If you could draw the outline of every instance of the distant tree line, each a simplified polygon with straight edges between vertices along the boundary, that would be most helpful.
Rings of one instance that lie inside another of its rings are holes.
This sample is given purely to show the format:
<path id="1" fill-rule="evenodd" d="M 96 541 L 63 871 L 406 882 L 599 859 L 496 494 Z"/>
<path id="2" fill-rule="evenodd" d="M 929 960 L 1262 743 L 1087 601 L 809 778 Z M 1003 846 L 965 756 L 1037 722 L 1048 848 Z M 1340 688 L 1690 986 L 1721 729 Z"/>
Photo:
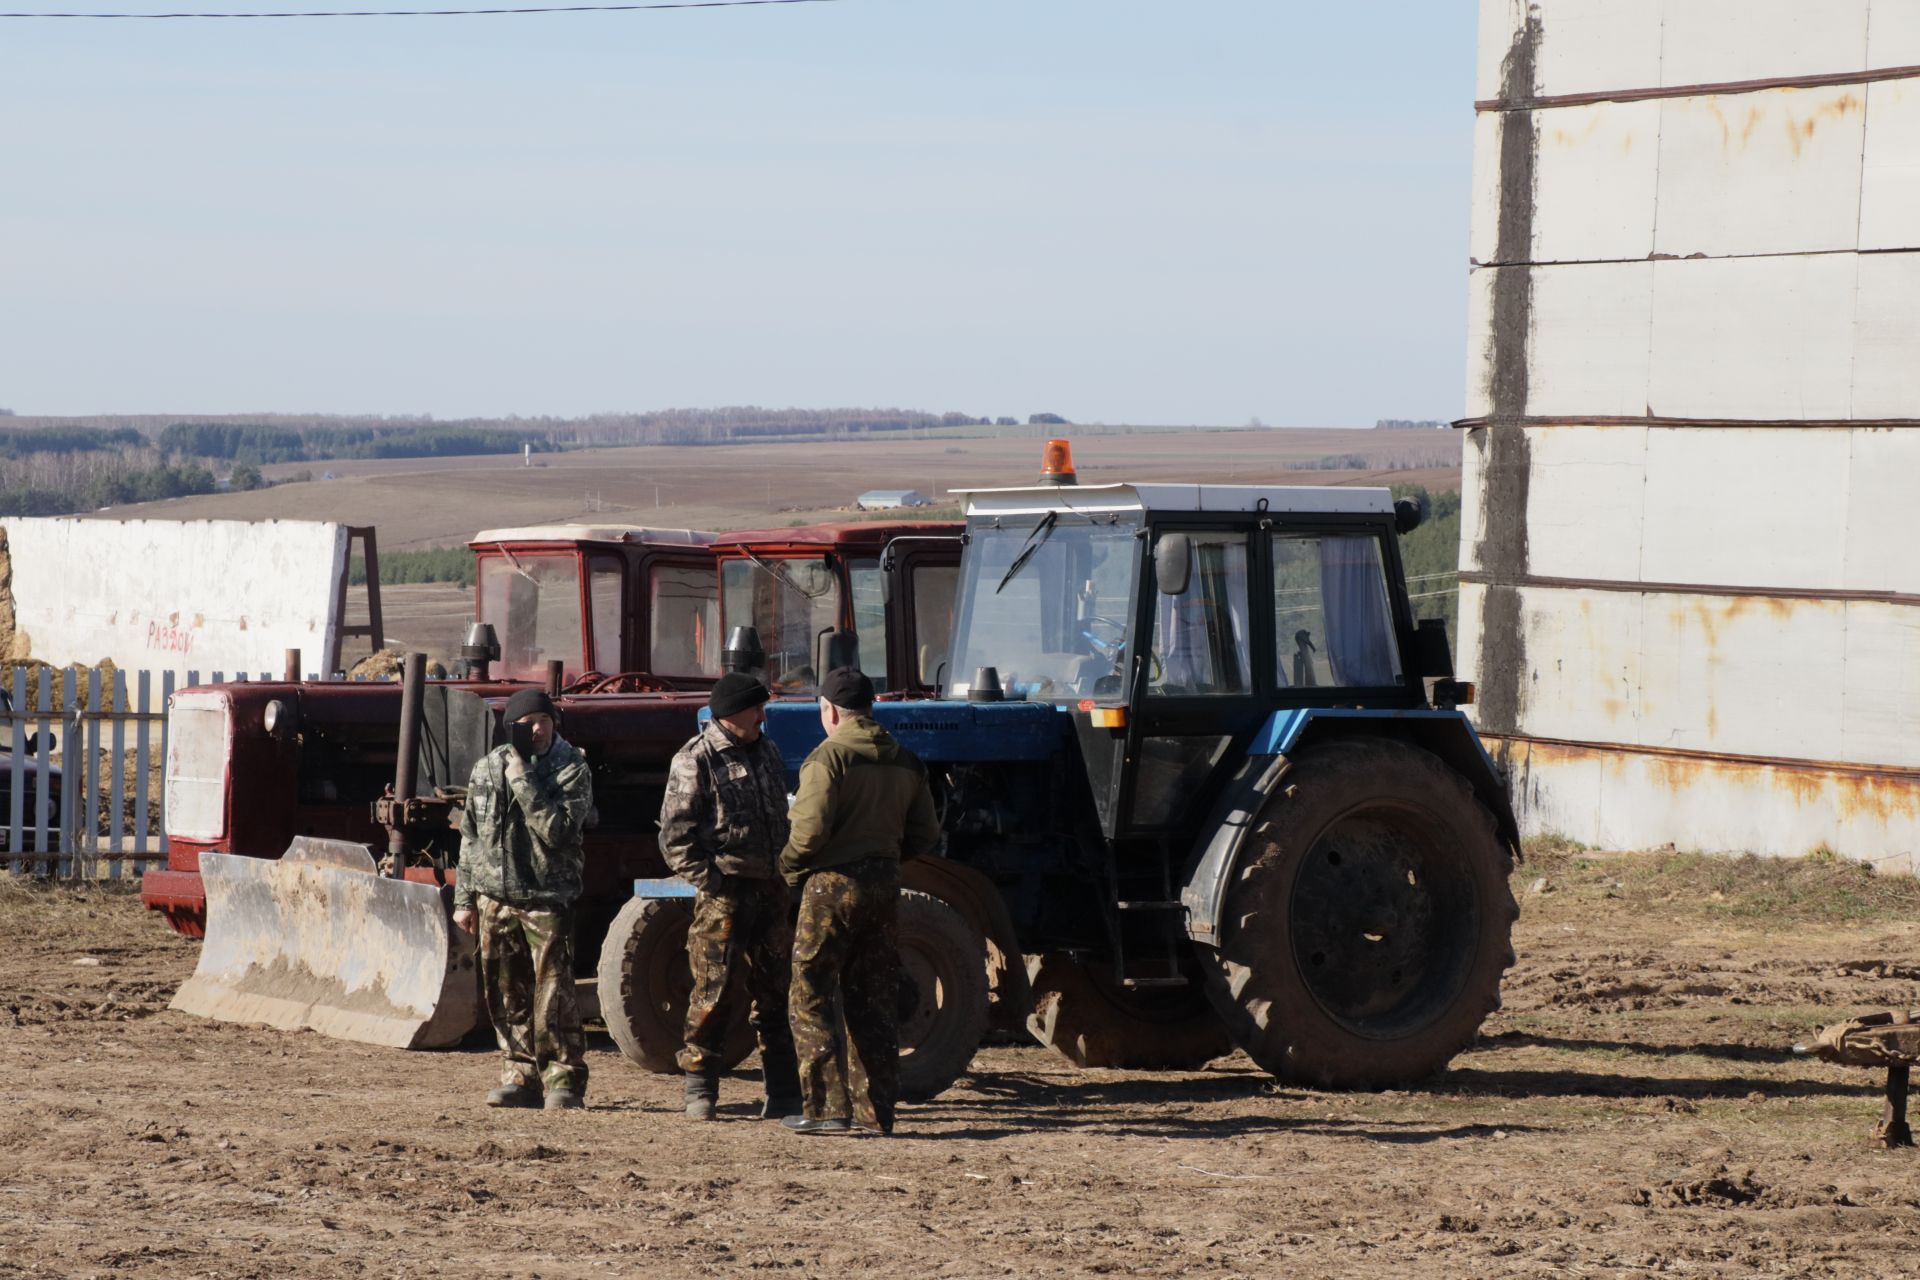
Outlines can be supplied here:
<path id="1" fill-rule="evenodd" d="M 158 433 L 157 448 L 170 455 L 263 464 L 342 459 L 432 457 L 518 453 L 525 447 L 542 452 L 559 447 L 548 439 L 528 433 L 486 428 L 448 426 L 283 427 L 264 423 L 173 423 Z"/>
<path id="2" fill-rule="evenodd" d="M 894 408 L 772 409 L 754 406 L 595 414 L 582 417 L 522 416 L 437 420 L 431 415 L 203 415 L 190 420 L 156 415 L 114 415 L 83 417 L 21 417 L 9 424 L 29 429 L 78 428 L 134 430 L 162 451 L 209 460 L 253 461 L 259 464 L 337 458 L 417 456 L 513 451 L 530 442 L 535 449 L 650 444 L 710 444 L 781 439 L 835 439 L 977 427 L 1016 427 L 1018 419 L 952 411 L 940 413 Z M 1069 425 L 1060 414 L 1042 413 L 1029 416 L 1027 426 Z M 1131 430 L 1094 424 L 1081 430 Z"/>
<path id="3" fill-rule="evenodd" d="M 465 547 L 383 551 L 379 556 L 380 580 L 382 585 L 441 582 L 472 586 L 475 582 L 475 559 L 472 551 Z M 365 584 L 366 579 L 365 557 L 354 556 L 349 566 L 350 580 L 353 585 Z"/>

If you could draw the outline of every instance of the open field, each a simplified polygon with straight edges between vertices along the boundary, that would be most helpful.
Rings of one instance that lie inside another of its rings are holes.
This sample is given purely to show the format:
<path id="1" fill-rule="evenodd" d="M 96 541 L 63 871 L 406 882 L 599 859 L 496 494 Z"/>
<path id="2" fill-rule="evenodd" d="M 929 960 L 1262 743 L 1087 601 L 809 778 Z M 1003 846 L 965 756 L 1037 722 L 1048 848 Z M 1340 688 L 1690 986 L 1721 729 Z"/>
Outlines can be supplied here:
<path id="1" fill-rule="evenodd" d="M 1887 1276 L 1910 1273 L 1920 1238 L 1920 1155 L 1868 1145 L 1878 1102 L 1874 1075 L 1793 1058 L 1786 1047 L 1847 1011 L 1916 1001 L 1920 885 L 1835 863 L 1776 863 L 1539 849 L 1515 877 L 1523 913 L 1505 1008 L 1444 1076 L 1415 1091 L 1338 1095 L 1276 1085 L 1236 1055 L 1191 1074 L 1075 1072 L 1038 1047 L 987 1050 L 952 1092 L 903 1113 L 897 1138 L 796 1139 L 751 1119 L 752 1082 L 736 1075 L 723 1087 L 723 1122 L 695 1129 L 678 1116 L 679 1080 L 642 1074 L 595 1035 L 586 1113 L 489 1113 L 479 1101 L 495 1074 L 489 1051 L 417 1055 L 190 1019 L 164 1009 L 196 953 L 123 893 L 0 886 L 7 994 L 0 1001 L 0 1276 L 707 1275 L 760 1271 L 812 1275 L 1477 1276 Z"/>
<path id="2" fill-rule="evenodd" d="M 859 493 L 871 488 L 916 488 L 925 491 L 1029 483 L 1038 471 L 1042 432 L 1023 428 L 1017 437 L 904 439 L 767 445 L 651 446 L 540 455 L 527 467 L 515 456 L 288 464 L 263 469 L 275 479 L 303 471 L 336 476 L 249 492 L 212 495 L 114 508 L 107 518 L 313 519 L 376 525 L 382 549 L 461 544 L 482 528 L 579 520 L 715 529 L 779 526 L 835 518 Z M 1408 480 L 1436 489 L 1459 488 L 1460 436 L 1445 430 L 1182 431 L 1082 436 L 1075 440 L 1076 463 L 1084 483 L 1127 480 L 1355 485 Z M 1301 463 L 1351 454 L 1370 462 L 1367 470 L 1297 470 Z"/>

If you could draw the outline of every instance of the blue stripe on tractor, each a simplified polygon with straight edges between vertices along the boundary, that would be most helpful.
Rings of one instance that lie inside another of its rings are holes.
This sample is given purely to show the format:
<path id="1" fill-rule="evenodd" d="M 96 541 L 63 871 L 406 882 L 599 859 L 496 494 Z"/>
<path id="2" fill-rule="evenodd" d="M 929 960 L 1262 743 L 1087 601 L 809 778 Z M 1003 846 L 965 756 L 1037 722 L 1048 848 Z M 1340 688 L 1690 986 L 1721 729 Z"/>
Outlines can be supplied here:
<path id="1" fill-rule="evenodd" d="M 1425 722 L 1428 726 L 1440 722 L 1457 722 L 1461 730 L 1478 746 L 1478 737 L 1463 714 L 1456 710 L 1423 709 L 1297 708 L 1274 712 L 1255 735 L 1248 748 L 1248 755 L 1262 756 L 1283 755 L 1289 752 L 1312 721 L 1319 720 Z M 1481 746 L 1481 754 L 1491 770 L 1492 762 Z"/>

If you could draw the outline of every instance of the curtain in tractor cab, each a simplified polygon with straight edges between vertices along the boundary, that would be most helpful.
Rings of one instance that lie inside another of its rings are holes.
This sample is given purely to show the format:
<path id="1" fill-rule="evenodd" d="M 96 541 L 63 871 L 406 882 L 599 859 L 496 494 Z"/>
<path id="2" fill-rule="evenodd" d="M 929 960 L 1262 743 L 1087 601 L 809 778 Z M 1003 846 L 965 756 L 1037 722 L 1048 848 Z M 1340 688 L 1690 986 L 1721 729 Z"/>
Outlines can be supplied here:
<path id="1" fill-rule="evenodd" d="M 1320 542 L 1321 596 L 1326 628 L 1327 656 L 1336 685 L 1352 687 L 1375 687 L 1398 684 L 1400 677 L 1393 624 L 1386 594 L 1379 543 L 1375 538 L 1358 536 L 1326 536 Z"/>
<path id="2" fill-rule="evenodd" d="M 1178 595 L 1159 595 L 1156 613 L 1156 671 L 1149 674 L 1154 692 L 1194 694 L 1236 694 L 1250 692 L 1248 562 L 1246 541 L 1241 534 L 1191 534 L 1192 566 L 1186 591 Z"/>

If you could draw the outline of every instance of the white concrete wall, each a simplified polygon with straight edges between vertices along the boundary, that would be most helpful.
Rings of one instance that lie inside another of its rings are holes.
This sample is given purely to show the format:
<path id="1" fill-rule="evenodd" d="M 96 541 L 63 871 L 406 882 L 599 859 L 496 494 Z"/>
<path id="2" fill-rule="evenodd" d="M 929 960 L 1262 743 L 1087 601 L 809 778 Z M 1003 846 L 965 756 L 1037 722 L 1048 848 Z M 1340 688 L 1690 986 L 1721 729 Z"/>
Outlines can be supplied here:
<path id="1" fill-rule="evenodd" d="M 1492 693 L 1482 728 L 1514 767 L 1522 825 L 1611 846 L 1661 844 L 1795 854 L 1819 845 L 1908 867 L 1920 845 L 1920 559 L 1909 552 L 1908 512 L 1920 491 L 1920 77 L 1919 0 L 1482 0 L 1469 307 L 1467 493 L 1463 522 L 1462 665 Z"/>
<path id="2" fill-rule="evenodd" d="M 281 673 L 287 648 L 300 648 L 307 666 L 317 671 L 340 623 L 334 612 L 337 582 L 346 565 L 347 535 L 344 525 L 317 522 L 117 521 L 62 519 L 5 520 L 13 570 L 17 650 L 54 665 L 110 659 L 123 669 Z"/>

